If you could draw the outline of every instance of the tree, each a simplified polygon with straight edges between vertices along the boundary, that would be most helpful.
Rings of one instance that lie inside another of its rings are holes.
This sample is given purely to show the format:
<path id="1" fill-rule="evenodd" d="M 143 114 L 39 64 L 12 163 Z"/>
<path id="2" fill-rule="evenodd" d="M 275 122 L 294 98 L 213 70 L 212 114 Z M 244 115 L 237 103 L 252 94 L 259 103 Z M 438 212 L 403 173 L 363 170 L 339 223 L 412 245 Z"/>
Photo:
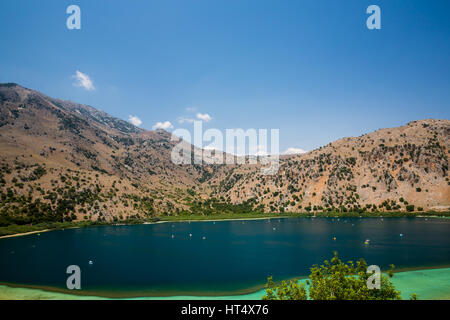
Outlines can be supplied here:
<path id="1" fill-rule="evenodd" d="M 307 293 L 304 284 L 299 284 L 297 279 L 287 281 L 282 281 L 281 285 L 277 287 L 273 281 L 271 275 L 268 279 L 268 283 L 265 285 L 266 289 L 266 295 L 262 296 L 262 300 L 307 300 Z"/>
<path id="2" fill-rule="evenodd" d="M 270 276 L 266 285 L 266 294 L 262 299 L 269 300 L 301 300 L 308 299 L 308 290 L 309 292 L 309 299 L 318 300 L 401 300 L 400 292 L 395 289 L 389 278 L 393 276 L 393 264 L 388 272 L 389 276 L 381 275 L 380 282 L 380 289 L 369 289 L 367 285 L 367 281 L 372 274 L 367 273 L 367 264 L 364 259 L 360 259 L 355 265 L 352 261 L 345 263 L 339 258 L 336 251 L 331 261 L 325 260 L 322 266 L 315 265 L 310 269 L 311 273 L 309 277 L 307 291 L 304 284 L 298 284 L 297 280 L 287 282 L 283 281 L 279 286 L 275 285 Z"/>

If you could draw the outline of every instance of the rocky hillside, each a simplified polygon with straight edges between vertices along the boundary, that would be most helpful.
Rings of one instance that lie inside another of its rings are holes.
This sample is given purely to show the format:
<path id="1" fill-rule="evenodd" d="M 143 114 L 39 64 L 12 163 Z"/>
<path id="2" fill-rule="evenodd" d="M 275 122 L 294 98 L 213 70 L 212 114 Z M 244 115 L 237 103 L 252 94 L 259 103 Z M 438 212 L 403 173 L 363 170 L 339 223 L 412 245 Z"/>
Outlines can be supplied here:
<path id="1" fill-rule="evenodd" d="M 402 127 L 380 130 L 357 137 L 341 139 L 306 154 L 287 157 L 282 160 L 278 176 L 260 176 L 256 170 L 249 170 L 245 167 L 227 172 L 227 176 L 218 177 L 216 181 L 219 185 L 217 193 L 226 197 L 232 202 L 238 202 L 252 198 L 257 204 L 264 204 L 265 209 L 274 212 L 323 211 L 362 211 L 449 210 L 450 202 L 450 185 L 448 171 L 448 161 L 450 141 L 450 121 L 429 119 L 409 123 Z"/>
<path id="2" fill-rule="evenodd" d="M 15 84 L 0 84 L 0 224 L 42 221 L 97 220 L 105 221 L 196 213 L 207 214 L 214 211 L 229 212 L 254 210 L 268 212 L 342 210 L 374 211 L 411 210 L 447 210 L 450 205 L 448 167 L 450 120 L 425 120 L 413 122 L 398 128 L 384 129 L 356 138 L 345 138 L 303 155 L 295 155 L 282 158 L 279 173 L 273 176 L 260 176 L 259 165 L 174 165 L 170 156 L 174 143 L 170 139 L 170 134 L 162 130 L 146 131 L 91 107 L 53 98 Z M 193 155 L 202 151 L 193 149 Z"/>
<path id="3" fill-rule="evenodd" d="M 107 220 L 151 216 L 185 209 L 193 191 L 202 192 L 201 183 L 208 173 L 202 166 L 179 166 L 170 162 L 170 152 L 175 143 L 170 141 L 170 134 L 164 131 L 146 131 L 91 107 L 51 98 L 40 93 L 14 84 L 1 84 L 0 89 L 0 171 L 1 213 L 10 216 L 40 216 L 45 219 L 103 219 Z"/>

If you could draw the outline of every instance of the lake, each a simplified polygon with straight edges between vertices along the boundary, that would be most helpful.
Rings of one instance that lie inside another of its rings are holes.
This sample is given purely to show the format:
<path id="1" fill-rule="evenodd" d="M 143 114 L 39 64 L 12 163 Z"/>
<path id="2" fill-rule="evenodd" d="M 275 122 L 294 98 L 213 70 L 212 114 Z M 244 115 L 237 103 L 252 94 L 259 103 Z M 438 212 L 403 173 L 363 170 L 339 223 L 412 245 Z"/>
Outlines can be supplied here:
<path id="1" fill-rule="evenodd" d="M 270 274 L 277 280 L 307 276 L 312 265 L 332 257 L 333 251 L 337 251 L 344 261 L 365 258 L 368 264 L 375 264 L 386 270 L 391 263 L 400 268 L 421 268 L 450 265 L 450 219 L 430 218 L 287 218 L 283 219 L 273 218 L 262 220 L 245 220 L 206 222 L 173 222 L 146 225 L 106 226 L 61 230 L 19 237 L 0 239 L 0 282 L 39 287 L 49 290 L 66 290 L 66 268 L 70 265 L 78 265 L 81 269 L 81 290 L 67 292 L 83 294 L 118 297 L 181 295 L 220 295 L 244 293 L 260 289 Z M 364 244 L 365 239 L 370 239 L 370 244 Z"/>

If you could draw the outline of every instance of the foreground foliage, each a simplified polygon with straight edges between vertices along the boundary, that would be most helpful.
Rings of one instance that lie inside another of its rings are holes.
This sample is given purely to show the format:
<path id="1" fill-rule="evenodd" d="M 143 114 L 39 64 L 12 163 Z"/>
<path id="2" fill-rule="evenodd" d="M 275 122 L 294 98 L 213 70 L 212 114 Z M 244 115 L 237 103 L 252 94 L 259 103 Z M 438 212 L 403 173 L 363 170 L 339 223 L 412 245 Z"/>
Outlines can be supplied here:
<path id="1" fill-rule="evenodd" d="M 368 289 L 367 282 L 371 274 L 366 272 L 368 265 L 364 259 L 360 259 L 356 264 L 351 261 L 344 263 L 338 256 L 336 251 L 331 261 L 325 260 L 323 265 L 315 265 L 310 269 L 311 273 L 306 283 L 299 284 L 298 280 L 282 281 L 280 285 L 276 285 L 270 276 L 266 285 L 266 293 L 263 297 L 263 300 L 304 300 L 308 299 L 317 300 L 400 300 L 401 296 L 400 291 L 396 290 L 389 278 L 393 276 L 393 264 L 388 272 L 388 276 L 381 274 L 380 289 Z"/>

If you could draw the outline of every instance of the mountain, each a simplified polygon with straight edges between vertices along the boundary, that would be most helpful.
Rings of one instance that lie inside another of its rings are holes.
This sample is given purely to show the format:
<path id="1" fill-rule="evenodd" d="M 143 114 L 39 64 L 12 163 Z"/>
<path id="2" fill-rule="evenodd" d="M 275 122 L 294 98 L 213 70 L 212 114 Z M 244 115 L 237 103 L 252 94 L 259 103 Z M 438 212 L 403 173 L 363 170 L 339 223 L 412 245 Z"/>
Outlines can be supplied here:
<path id="1" fill-rule="evenodd" d="M 230 212 L 255 210 L 259 211 L 284 212 L 335 210 L 384 211 L 413 209 L 407 206 L 415 205 L 414 210 L 448 210 L 450 203 L 448 168 L 450 121 L 431 119 L 411 122 L 400 128 L 384 129 L 358 137 L 342 139 L 307 153 L 283 156 L 280 160 L 280 170 L 276 176 L 260 176 L 260 165 L 176 165 L 171 160 L 171 152 L 177 141 L 171 141 L 171 134 L 163 130 L 147 131 L 89 106 L 52 98 L 16 84 L 0 84 L 0 224 L 42 221 L 91 220 L 112 221 L 130 218 L 139 218 L 196 213 L 207 214 L 215 210 Z M 201 150 L 192 148 L 192 157 L 198 156 Z"/>
<path id="2" fill-rule="evenodd" d="M 1 167 L 0 186 L 2 194 L 2 212 L 11 215 L 29 214 L 30 210 L 41 215 L 51 212 L 60 219 L 68 217 L 74 219 L 99 219 L 128 218 L 165 212 L 171 212 L 176 208 L 184 209 L 182 198 L 189 195 L 186 190 L 197 189 L 206 172 L 201 166 L 179 166 L 171 163 L 170 152 L 175 143 L 170 140 L 171 135 L 164 130 L 148 131 L 140 129 L 125 121 L 116 118 L 88 106 L 51 98 L 35 91 L 27 89 L 15 84 L 1 84 L 0 89 L 0 150 L 1 148 L 0 163 Z"/>
<path id="3" fill-rule="evenodd" d="M 448 160 L 450 140 L 450 120 L 429 120 L 414 121 L 397 128 L 383 129 L 357 137 L 344 138 L 305 154 L 282 158 L 278 175 L 272 176 L 261 176 L 255 171 L 242 168 L 228 172 L 227 181 L 233 181 L 220 189 L 220 193 L 227 196 L 232 203 L 255 198 L 255 203 L 262 204 L 272 212 L 285 211 L 296 212 L 300 211 L 345 210 L 362 211 L 390 211 L 394 210 L 403 211 L 414 204 L 416 210 L 448 210 L 450 203 L 450 185 L 448 171 Z M 223 175 L 218 180 L 224 179 Z"/>

